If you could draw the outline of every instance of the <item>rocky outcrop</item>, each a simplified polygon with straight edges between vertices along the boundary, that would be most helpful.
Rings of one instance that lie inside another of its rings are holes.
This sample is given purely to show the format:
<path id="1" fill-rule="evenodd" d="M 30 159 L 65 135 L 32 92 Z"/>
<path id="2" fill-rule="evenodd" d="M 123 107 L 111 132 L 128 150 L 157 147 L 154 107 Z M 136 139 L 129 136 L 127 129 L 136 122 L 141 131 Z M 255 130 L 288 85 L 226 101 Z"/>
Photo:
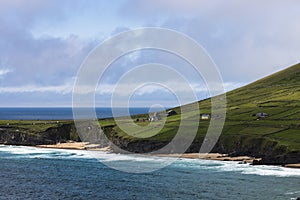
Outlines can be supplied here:
<path id="1" fill-rule="evenodd" d="M 11 127 L 1 127 L 0 132 L 0 143 L 8 145 L 22 145 L 31 146 L 45 144 L 55 144 L 60 142 L 64 142 L 68 140 L 80 141 L 80 140 L 76 132 L 76 130 L 74 124 L 63 124 L 56 127 L 48 128 L 48 129 L 42 132 L 34 133 L 30 133 L 28 130 L 24 129 L 18 129 Z"/>
<path id="2" fill-rule="evenodd" d="M 76 132 L 76 129 L 74 124 L 72 123 L 70 124 L 64 124 L 58 127 L 53 127 L 48 129 L 40 134 L 43 139 L 48 141 L 50 143 L 55 144 L 60 142 L 64 142 L 68 140 L 79 141 L 80 141 L 80 139 Z"/>
<path id="3" fill-rule="evenodd" d="M 226 136 L 222 136 L 214 147 L 211 153 L 216 153 L 227 154 L 234 157 L 237 156 L 247 156 L 252 157 L 261 158 L 261 160 L 257 160 L 252 164 L 261 165 L 282 165 L 296 163 L 300 163 L 300 152 L 295 152 L 291 151 L 285 146 L 280 144 L 276 141 L 269 140 L 268 138 L 250 137 L 242 137 Z M 128 152 L 137 153 L 150 153 L 154 151 L 158 150 L 168 145 L 168 142 L 157 141 L 153 140 L 149 140 L 131 141 L 130 139 L 122 138 L 118 137 L 117 134 L 112 134 L 110 139 L 112 143 L 119 148 L 112 148 L 113 151 L 118 152 L 122 149 Z M 186 153 L 198 153 L 202 145 L 202 141 L 197 140 L 192 143 L 186 151 Z M 178 146 L 175 145 L 165 150 L 167 151 L 161 153 L 183 153 L 181 152 L 177 152 Z"/>
<path id="4" fill-rule="evenodd" d="M 263 158 L 252 163 L 259 165 L 263 164 L 274 165 L 283 165 L 287 164 L 300 163 L 300 152 L 291 151 L 285 146 L 280 144 L 276 141 L 272 141 L 265 137 L 236 136 L 232 135 L 224 135 L 221 136 L 211 152 L 214 153 L 228 154 L 230 156 L 247 156 L 261 158 Z M 68 140 L 81 141 L 78 135 L 77 135 L 75 127 L 73 123 L 65 123 L 34 134 L 25 129 L 16 129 L 8 126 L 6 127 L 0 127 L 0 143 L 10 145 L 31 145 L 29 146 L 61 143 Z M 104 128 L 104 133 L 109 139 L 112 151 L 122 153 L 126 153 L 130 152 L 135 153 L 150 153 L 161 149 L 167 146 L 168 148 L 164 151 L 159 153 L 182 153 L 177 150 L 186 145 L 183 138 L 180 143 L 170 146 L 168 141 L 158 141 L 150 138 L 146 140 L 134 140 L 124 137 L 120 137 L 118 133 L 116 133 L 113 126 L 108 126 Z M 187 148 L 186 153 L 198 153 L 202 144 L 202 140 L 196 140 Z"/>
<path id="5" fill-rule="evenodd" d="M 0 132 L 0 142 L 1 144 L 14 145 L 28 145 L 43 144 L 41 143 L 46 142 L 50 143 L 45 139 L 45 141 L 42 137 L 34 135 L 28 134 L 28 133 L 17 130 L 2 129 Z"/>
<path id="6" fill-rule="evenodd" d="M 282 165 L 296 163 L 300 163 L 300 152 L 291 151 L 287 146 L 281 144 L 277 141 L 271 140 L 265 137 L 240 137 L 235 143 L 231 143 L 227 140 L 230 140 L 230 136 L 224 136 L 226 137 L 221 137 L 217 144 L 216 144 L 212 152 L 225 153 L 230 155 L 228 156 L 248 156 L 252 157 L 261 158 L 261 160 L 258 160 L 252 164 L 261 165 Z"/>
<path id="7" fill-rule="evenodd" d="M 140 141 L 136 141 L 132 142 L 128 140 L 120 139 L 116 139 L 112 141 L 111 141 L 114 145 L 111 146 L 111 150 L 116 153 L 151 153 L 155 151 L 160 149 L 166 145 L 167 145 L 167 142 L 161 142 L 148 140 Z"/>
<path id="8" fill-rule="evenodd" d="M 256 165 L 284 165 L 289 164 L 300 163 L 300 152 L 287 152 L 287 153 L 280 155 L 275 155 L 277 154 L 267 156 L 263 156 L 262 159 L 262 160 L 254 162 L 253 164 Z"/>

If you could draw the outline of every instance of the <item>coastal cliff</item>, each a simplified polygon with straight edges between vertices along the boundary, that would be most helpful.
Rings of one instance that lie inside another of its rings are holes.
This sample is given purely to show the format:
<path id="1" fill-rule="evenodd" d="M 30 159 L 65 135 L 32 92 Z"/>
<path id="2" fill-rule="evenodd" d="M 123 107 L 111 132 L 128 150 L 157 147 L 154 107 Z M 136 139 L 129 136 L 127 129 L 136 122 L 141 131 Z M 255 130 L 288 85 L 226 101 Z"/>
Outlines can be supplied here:
<path id="1" fill-rule="evenodd" d="M 264 78 L 253 83 L 229 92 L 226 95 L 227 102 L 226 113 L 226 119 L 219 139 L 212 151 L 214 153 L 228 154 L 232 156 L 249 156 L 263 158 L 253 164 L 274 164 L 282 165 L 292 163 L 300 163 L 300 63 L 291 67 Z M 193 134 L 192 131 L 195 127 L 195 122 L 199 123 L 198 129 L 193 142 L 187 150 L 188 153 L 198 153 L 202 143 L 207 133 L 210 122 L 215 119 L 211 115 L 211 99 L 209 98 L 201 101 L 179 107 L 173 108 L 175 115 L 168 116 L 162 129 L 157 133 L 153 134 L 153 130 L 145 131 L 145 129 L 139 128 L 134 132 L 134 136 L 128 134 L 118 127 L 113 118 L 109 119 L 101 119 L 99 122 L 105 134 L 110 141 L 121 149 L 131 152 L 140 153 L 148 153 L 160 149 L 168 144 L 175 136 L 180 126 L 182 117 L 189 122 L 182 128 L 186 135 Z M 69 140 L 80 141 L 75 128 L 73 121 L 0 121 L 0 143 L 14 145 L 28 145 L 53 144 Z M 137 128 L 138 127 L 146 127 L 150 122 L 147 120 L 148 114 L 131 116 Z M 177 146 L 175 144 L 169 148 L 167 153 L 176 153 Z M 154 126 L 159 125 L 160 120 L 151 122 Z M 131 130 L 130 124 L 125 121 L 124 125 Z M 199 120 L 199 116 L 209 116 L 204 119 Z M 182 107 L 185 107 L 186 113 L 181 113 Z M 112 148 L 113 152 L 119 152 L 118 148 Z M 199 106 L 199 110 L 193 110 L 194 106 Z M 181 143 L 185 143 L 185 139 L 183 135 Z"/>
<path id="2" fill-rule="evenodd" d="M 299 84 L 300 80 L 300 64 L 297 64 L 245 86 L 226 93 L 227 104 L 226 109 L 226 118 L 222 133 L 212 152 L 228 154 L 232 156 L 249 156 L 262 158 L 262 160 L 253 164 L 276 164 L 283 165 L 289 163 L 300 163 L 300 88 Z M 211 120 L 215 120 L 211 117 L 211 97 L 195 103 L 178 107 L 171 109 L 179 114 L 168 117 L 164 126 L 155 136 L 147 137 L 147 133 L 142 131 L 134 133 L 137 138 L 132 137 L 128 135 L 116 126 L 112 128 L 110 139 L 117 145 L 123 149 L 133 152 L 150 152 L 154 150 L 159 149 L 169 143 L 176 135 L 182 117 L 191 122 L 195 121 L 195 116 L 209 116 L 199 121 L 198 131 L 193 142 L 187 151 L 193 153 L 198 152 L 205 137 Z M 143 122 L 146 116 L 134 116 L 132 117 L 138 126 L 147 126 L 147 122 Z M 190 109 L 189 112 L 182 114 L 181 111 L 183 106 L 187 110 L 195 105 L 199 107 L 200 112 Z M 191 134 L 194 124 L 191 123 L 182 128 L 187 132 L 184 134 Z M 169 148 L 170 153 L 176 153 L 176 146 Z M 114 124 L 112 119 L 110 124 Z M 104 124 L 108 124 L 107 120 Z M 140 135 L 144 139 L 139 138 Z"/>
<path id="3" fill-rule="evenodd" d="M 8 145 L 17 145 L 32 146 L 44 144 L 54 144 L 64 142 L 68 141 L 66 140 L 81 141 L 77 134 L 75 127 L 73 123 L 63 123 L 57 124 L 49 121 L 45 122 L 36 122 L 36 124 L 29 122 L 24 121 L 22 122 L 16 122 L 5 125 L 0 125 L 0 143 Z M 46 126 L 44 130 L 39 128 L 41 126 Z"/>
<path id="4" fill-rule="evenodd" d="M 262 158 L 261 159 L 252 164 L 261 165 L 283 165 L 287 164 L 300 163 L 300 151 L 289 151 L 287 147 L 278 143 L 278 142 L 269 140 L 264 138 L 239 138 L 239 140 L 230 136 L 222 136 L 218 141 L 213 149 L 210 153 L 214 153 L 227 154 L 233 157 L 242 156 L 246 156 L 258 158 Z M 168 144 L 168 142 L 164 141 L 147 140 L 133 141 L 128 140 L 123 138 L 115 137 L 111 141 L 120 148 L 129 152 L 136 153 L 150 153 L 160 149 Z M 190 146 L 185 153 L 198 153 L 201 147 L 202 142 L 198 141 L 194 141 Z M 177 151 L 176 146 L 163 153 L 181 153 Z M 233 146 L 228 141 L 236 140 L 238 142 Z M 119 152 L 116 149 L 115 152 Z"/>
<path id="5" fill-rule="evenodd" d="M 219 140 L 213 149 L 211 153 L 218 153 L 227 154 L 231 156 L 248 156 L 262 158 L 261 160 L 254 163 L 255 164 L 283 165 L 286 164 L 300 163 L 300 152 L 296 151 L 289 151 L 287 146 L 281 145 L 275 141 L 271 141 L 265 138 L 247 137 L 221 136 Z M 77 134 L 75 126 L 71 121 L 67 123 L 58 125 L 48 128 L 37 133 L 30 133 L 23 125 L 23 129 L 17 129 L 13 126 L 1 126 L 0 131 L 0 143 L 8 145 L 15 145 L 34 146 L 39 145 L 63 143 L 69 140 L 76 141 L 81 141 Z M 154 140 L 156 139 L 148 140 L 141 140 L 133 141 L 130 139 L 118 136 L 118 134 L 115 130 L 116 126 L 102 127 L 105 133 L 112 143 L 119 148 L 128 152 L 137 153 L 150 153 L 156 150 L 158 150 L 167 145 L 170 141 Z M 186 153 L 198 153 L 203 141 L 195 140 L 186 151 Z M 175 145 L 170 149 L 166 153 L 178 153 Z M 111 150 L 116 153 L 120 151 L 112 148 Z"/>

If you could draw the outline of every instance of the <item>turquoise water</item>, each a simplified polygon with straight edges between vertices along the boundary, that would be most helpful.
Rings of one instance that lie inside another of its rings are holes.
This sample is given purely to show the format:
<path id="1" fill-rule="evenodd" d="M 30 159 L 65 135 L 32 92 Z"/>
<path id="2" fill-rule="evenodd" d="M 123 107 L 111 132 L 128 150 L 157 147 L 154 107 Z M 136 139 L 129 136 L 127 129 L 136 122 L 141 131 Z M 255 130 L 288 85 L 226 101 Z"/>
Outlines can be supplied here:
<path id="1" fill-rule="evenodd" d="M 0 199 L 294 199 L 300 195 L 300 170 L 271 166 L 258 166 L 242 165 L 235 162 L 226 162 L 186 159 L 181 159 L 162 169 L 150 173 L 134 174 L 115 170 L 108 167 L 92 157 L 87 151 L 45 149 L 30 147 L 0 146 Z M 99 153 L 98 160 L 125 166 L 131 162 L 149 165 L 164 161 L 169 158 L 154 158 L 103 153 Z"/>

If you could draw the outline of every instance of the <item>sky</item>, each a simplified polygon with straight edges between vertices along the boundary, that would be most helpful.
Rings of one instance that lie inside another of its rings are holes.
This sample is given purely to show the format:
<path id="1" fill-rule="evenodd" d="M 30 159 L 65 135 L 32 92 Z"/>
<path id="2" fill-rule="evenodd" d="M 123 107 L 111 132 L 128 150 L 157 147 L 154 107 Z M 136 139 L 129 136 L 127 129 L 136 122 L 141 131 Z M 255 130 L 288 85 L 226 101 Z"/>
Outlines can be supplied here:
<path id="1" fill-rule="evenodd" d="M 72 93 L 78 70 L 91 51 L 105 40 L 123 31 L 133 30 L 137 28 L 152 27 L 168 28 L 185 34 L 197 41 L 206 51 L 217 66 L 227 91 L 249 83 L 299 62 L 300 58 L 300 2 L 296 0 L 279 1 L 275 0 L 260 1 L 256 0 L 224 0 L 216 1 L 194 0 L 120 0 L 116 1 L 94 0 L 10 0 L 0 2 L 0 107 L 72 107 Z M 97 106 L 110 106 L 110 100 L 113 89 L 122 75 L 135 66 L 153 62 L 172 66 L 176 69 L 182 70 L 195 90 L 198 99 L 207 98 L 209 95 L 206 89 L 205 83 L 201 77 L 193 77 L 194 73 L 189 64 L 165 52 L 150 50 L 142 50 L 122 57 L 112 64 L 100 81 L 99 87 L 95 98 Z M 162 104 L 167 107 L 178 105 L 175 94 L 184 92 L 178 84 L 178 91 L 169 92 L 166 88 L 149 86 L 140 88 L 132 94 L 130 106 L 150 106 L 154 104 Z"/>

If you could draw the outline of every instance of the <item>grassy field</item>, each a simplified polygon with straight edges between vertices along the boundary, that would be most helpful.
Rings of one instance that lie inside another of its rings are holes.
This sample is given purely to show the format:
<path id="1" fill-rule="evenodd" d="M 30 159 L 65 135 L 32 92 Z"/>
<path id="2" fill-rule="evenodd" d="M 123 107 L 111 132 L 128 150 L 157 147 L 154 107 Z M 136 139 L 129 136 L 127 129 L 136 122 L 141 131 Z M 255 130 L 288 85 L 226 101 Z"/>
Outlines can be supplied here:
<path id="1" fill-rule="evenodd" d="M 67 123 L 71 123 L 71 121 L 51 121 L 47 120 L 43 121 L 31 120 L 0 120 L 0 127 L 3 128 L 9 128 L 11 129 L 30 133 L 35 134 L 46 131 L 49 128 L 54 128 Z"/>
<path id="2" fill-rule="evenodd" d="M 224 144 L 228 149 L 234 150 L 238 145 L 241 148 L 246 147 L 248 148 L 255 143 L 255 147 L 264 151 L 268 148 L 272 150 L 279 148 L 289 152 L 293 151 L 300 152 L 300 64 L 298 64 L 248 85 L 227 93 L 227 111 L 225 124 L 219 141 Z M 147 118 L 148 114 L 132 116 L 132 121 L 136 124 L 132 127 L 131 120 L 119 118 L 123 125 L 122 129 L 116 125 L 114 119 L 106 119 L 98 120 L 102 128 L 111 130 L 104 132 L 110 137 L 114 137 L 132 142 L 145 141 L 159 141 L 168 142 L 175 136 L 181 122 L 181 118 L 185 118 L 187 122 L 183 126 L 186 135 L 190 134 L 193 127 L 199 122 L 199 125 L 195 141 L 201 142 L 206 135 L 210 120 L 197 120 L 201 114 L 210 114 L 211 110 L 211 99 L 207 99 L 184 106 L 189 111 L 181 114 L 182 107 L 173 108 L 178 114 L 166 118 L 166 123 L 162 125 L 162 121 L 152 122 L 150 127 Z M 70 121 L 2 121 L 0 123 L 0 129 L 10 129 L 31 134 L 38 134 L 45 131 L 50 128 L 60 127 L 63 124 L 73 123 Z M 257 113 L 267 113 L 268 117 L 257 120 Z M 200 112 L 190 109 L 194 105 L 199 106 Z M 123 131 L 124 126 L 127 131 Z"/>
<path id="3" fill-rule="evenodd" d="M 270 142 L 276 142 L 280 148 L 285 147 L 287 151 L 300 151 L 300 66 L 299 64 L 279 72 L 248 85 L 227 93 L 227 109 L 226 120 L 220 140 L 224 141 L 234 149 L 234 145 L 239 142 L 243 145 L 251 145 L 246 143 L 262 141 L 262 146 Z M 117 126 L 113 128 L 120 138 L 125 138 L 131 141 L 145 140 L 162 141 L 169 141 L 173 138 L 177 131 L 179 126 L 181 117 L 189 120 L 192 127 L 195 124 L 194 117 L 204 113 L 210 113 L 210 109 L 211 99 L 207 99 L 196 103 L 200 109 L 200 113 L 192 110 L 182 116 L 180 115 L 181 107 L 173 108 L 179 114 L 167 118 L 166 122 L 161 131 L 159 131 L 155 136 L 150 128 L 148 131 L 143 130 L 133 129 L 134 135 L 128 135 Z M 196 139 L 200 141 L 204 139 L 210 120 L 200 120 L 199 127 Z M 141 120 L 147 117 L 146 115 L 140 115 L 138 116 L 133 116 L 133 121 L 139 120 L 136 124 L 137 126 L 144 126 L 148 123 Z M 102 127 L 115 125 L 113 119 L 100 120 Z M 263 118 L 258 120 L 256 116 L 257 113 L 267 113 L 269 117 Z M 188 135 L 190 128 L 188 124 L 184 128 Z M 160 122 L 153 122 L 156 123 L 159 125 Z"/>

